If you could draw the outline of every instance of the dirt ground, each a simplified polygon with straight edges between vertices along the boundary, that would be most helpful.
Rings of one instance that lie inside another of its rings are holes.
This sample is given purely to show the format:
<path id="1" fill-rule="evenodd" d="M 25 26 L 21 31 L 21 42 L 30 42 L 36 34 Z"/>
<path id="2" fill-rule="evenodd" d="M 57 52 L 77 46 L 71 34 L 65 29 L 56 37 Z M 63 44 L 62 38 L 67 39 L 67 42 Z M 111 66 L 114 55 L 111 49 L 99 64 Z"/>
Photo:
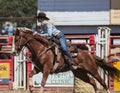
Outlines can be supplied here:
<path id="1" fill-rule="evenodd" d="M 73 91 L 71 90 L 46 90 L 45 93 L 73 93 Z M 29 91 L 19 90 L 2 90 L 4 91 L 0 91 L 0 93 L 30 93 Z M 32 93 L 39 93 L 39 91 L 33 91 Z M 99 93 L 107 93 L 103 91 L 102 91 Z M 114 93 L 120 93 L 120 91 L 118 92 L 111 92 Z M 82 93 L 83 93 L 83 92 L 82 91 Z"/>
<path id="2" fill-rule="evenodd" d="M 25 91 L 17 90 L 11 90 L 9 91 L 0 91 L 0 93 L 30 93 L 29 91 Z M 45 91 L 45 93 L 74 93 L 72 91 L 68 90 L 69 91 L 65 91 L 61 90 L 63 91 L 57 90 L 52 90 L 50 91 Z M 39 91 L 33 91 L 32 93 L 39 93 Z"/>

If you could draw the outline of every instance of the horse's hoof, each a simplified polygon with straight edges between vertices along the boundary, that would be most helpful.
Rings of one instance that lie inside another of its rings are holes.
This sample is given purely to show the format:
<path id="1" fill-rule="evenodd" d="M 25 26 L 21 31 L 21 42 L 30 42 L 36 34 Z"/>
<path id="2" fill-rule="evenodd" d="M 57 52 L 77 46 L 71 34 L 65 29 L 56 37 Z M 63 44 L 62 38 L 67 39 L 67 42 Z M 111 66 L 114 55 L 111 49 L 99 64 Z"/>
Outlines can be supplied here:
<path id="1" fill-rule="evenodd" d="M 110 90 L 107 90 L 107 93 L 111 93 Z"/>
<path id="2" fill-rule="evenodd" d="M 30 89 L 29 92 L 32 93 L 33 93 L 33 90 Z"/>
<path id="3" fill-rule="evenodd" d="M 31 93 L 33 93 L 32 89 L 30 92 Z"/>

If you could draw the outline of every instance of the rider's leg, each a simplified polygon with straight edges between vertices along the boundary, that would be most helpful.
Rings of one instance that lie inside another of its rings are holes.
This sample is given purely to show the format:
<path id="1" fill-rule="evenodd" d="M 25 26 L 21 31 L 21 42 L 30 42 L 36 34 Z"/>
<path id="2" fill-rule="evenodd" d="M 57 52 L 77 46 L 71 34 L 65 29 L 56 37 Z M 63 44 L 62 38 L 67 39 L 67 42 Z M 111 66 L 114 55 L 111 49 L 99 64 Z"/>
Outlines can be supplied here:
<path id="1" fill-rule="evenodd" d="M 70 66 L 74 69 L 73 65 L 76 65 L 74 63 L 71 55 L 67 48 L 66 38 L 64 36 L 60 38 L 59 39 L 60 46 L 62 50 L 65 54 L 66 56 L 67 54 L 68 60 L 69 61 L 67 61 L 69 65 Z"/>

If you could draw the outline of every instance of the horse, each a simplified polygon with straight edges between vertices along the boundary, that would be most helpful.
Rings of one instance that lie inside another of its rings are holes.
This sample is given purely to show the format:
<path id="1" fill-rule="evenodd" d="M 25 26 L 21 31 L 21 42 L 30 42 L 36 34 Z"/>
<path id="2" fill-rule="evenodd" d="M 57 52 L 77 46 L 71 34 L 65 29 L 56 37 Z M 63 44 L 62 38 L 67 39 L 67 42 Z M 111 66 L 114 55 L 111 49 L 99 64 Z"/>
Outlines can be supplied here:
<path id="1" fill-rule="evenodd" d="M 57 69 L 53 72 L 53 70 L 55 63 L 54 64 L 56 55 L 53 51 L 53 48 L 51 44 L 48 39 L 45 38 L 39 35 L 40 36 L 33 35 L 33 33 L 31 29 L 25 28 L 16 28 L 13 33 L 14 39 L 15 48 L 13 54 L 16 55 L 20 55 L 18 54 L 22 51 L 23 47 L 27 47 L 30 51 L 32 55 L 32 58 L 31 58 L 34 65 L 34 69 L 32 70 L 30 74 L 30 78 L 35 74 L 42 72 L 43 73 L 43 77 L 42 77 L 40 93 L 44 93 L 44 88 L 46 83 L 47 77 L 48 79 L 49 74 L 66 72 L 71 70 L 72 71 L 74 76 L 80 78 L 81 80 L 81 75 L 85 74 L 84 75 L 86 79 L 85 81 L 90 83 L 94 87 L 95 91 L 97 88 L 94 80 L 88 76 L 88 74 L 92 75 L 106 90 L 109 93 L 111 93 L 110 92 L 105 82 L 100 76 L 98 72 L 98 66 L 99 66 L 105 70 L 109 75 L 113 77 L 115 76 L 119 78 L 120 76 L 120 71 L 114 67 L 110 65 L 109 65 L 103 60 L 99 57 L 95 55 L 92 55 L 88 53 L 86 53 L 80 49 L 78 49 L 78 53 L 77 57 L 74 57 L 73 60 L 78 67 L 76 70 L 71 69 L 67 64 L 66 66 L 66 61 L 61 52 L 61 54 L 59 62 Z"/>

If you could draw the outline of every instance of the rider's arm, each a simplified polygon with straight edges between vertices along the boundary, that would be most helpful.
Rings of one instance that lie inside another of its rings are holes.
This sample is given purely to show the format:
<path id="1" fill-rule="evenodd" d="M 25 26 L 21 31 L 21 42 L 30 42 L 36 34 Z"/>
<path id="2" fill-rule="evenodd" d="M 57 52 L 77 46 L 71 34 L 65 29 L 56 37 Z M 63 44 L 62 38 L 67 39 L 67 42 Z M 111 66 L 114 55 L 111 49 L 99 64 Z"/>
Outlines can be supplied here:
<path id="1" fill-rule="evenodd" d="M 52 37 L 52 32 L 53 28 L 52 30 L 52 24 L 46 24 L 46 29 L 44 29 L 48 31 L 47 32 L 47 33 L 40 34 L 41 36 L 46 37 Z M 45 32 L 46 32 L 46 31 L 42 31 Z"/>

